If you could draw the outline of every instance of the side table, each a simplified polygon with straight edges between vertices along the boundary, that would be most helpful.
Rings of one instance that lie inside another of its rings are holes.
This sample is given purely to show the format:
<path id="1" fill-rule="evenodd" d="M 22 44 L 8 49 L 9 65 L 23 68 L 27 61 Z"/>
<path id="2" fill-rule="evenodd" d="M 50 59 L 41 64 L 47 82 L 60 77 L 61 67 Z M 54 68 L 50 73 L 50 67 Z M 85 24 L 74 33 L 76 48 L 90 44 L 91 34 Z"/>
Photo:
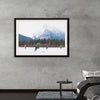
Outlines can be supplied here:
<path id="1" fill-rule="evenodd" d="M 73 88 L 73 82 L 68 80 L 66 81 L 57 81 L 58 85 L 59 83 L 60 91 L 60 98 L 62 98 L 62 84 L 72 84 L 72 90 Z"/>

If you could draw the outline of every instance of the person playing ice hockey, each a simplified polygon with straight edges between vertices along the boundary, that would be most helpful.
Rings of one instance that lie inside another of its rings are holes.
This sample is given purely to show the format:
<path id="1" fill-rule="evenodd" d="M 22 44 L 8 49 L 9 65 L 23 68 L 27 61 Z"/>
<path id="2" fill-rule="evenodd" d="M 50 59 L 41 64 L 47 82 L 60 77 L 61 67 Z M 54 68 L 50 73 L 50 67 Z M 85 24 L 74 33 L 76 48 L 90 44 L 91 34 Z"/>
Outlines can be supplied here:
<path id="1" fill-rule="evenodd" d="M 48 49 L 48 45 L 47 44 L 46 49 Z"/>
<path id="2" fill-rule="evenodd" d="M 60 45 L 60 48 L 62 48 L 62 45 Z"/>
<path id="3" fill-rule="evenodd" d="M 35 51 L 40 47 L 40 43 L 37 43 L 35 47 Z"/>
<path id="4" fill-rule="evenodd" d="M 26 43 L 24 46 L 25 50 L 26 48 Z"/>

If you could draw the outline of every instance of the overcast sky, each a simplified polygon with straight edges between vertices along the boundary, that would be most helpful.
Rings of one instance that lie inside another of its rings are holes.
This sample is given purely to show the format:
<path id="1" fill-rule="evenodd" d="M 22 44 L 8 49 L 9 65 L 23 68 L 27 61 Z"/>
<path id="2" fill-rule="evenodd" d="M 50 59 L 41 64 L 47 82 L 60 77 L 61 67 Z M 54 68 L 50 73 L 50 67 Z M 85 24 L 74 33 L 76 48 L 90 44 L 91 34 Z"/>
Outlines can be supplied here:
<path id="1" fill-rule="evenodd" d="M 25 36 L 27 36 L 32 37 L 34 33 L 42 32 L 44 29 L 45 28 L 48 26 L 49 27 L 57 28 L 58 29 L 64 32 L 65 32 L 65 31 L 67 27 L 66 28 L 67 24 L 67 20 L 17 20 L 17 34 L 19 34 L 19 33 Z"/>

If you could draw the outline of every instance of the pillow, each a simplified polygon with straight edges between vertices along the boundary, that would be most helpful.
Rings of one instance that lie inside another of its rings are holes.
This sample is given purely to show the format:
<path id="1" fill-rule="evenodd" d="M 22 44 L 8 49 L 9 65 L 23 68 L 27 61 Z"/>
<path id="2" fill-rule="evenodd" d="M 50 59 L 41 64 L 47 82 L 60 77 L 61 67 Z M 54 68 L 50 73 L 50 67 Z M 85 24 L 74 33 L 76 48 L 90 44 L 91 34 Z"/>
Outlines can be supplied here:
<path id="1" fill-rule="evenodd" d="M 94 72 L 90 71 L 87 71 L 83 70 L 82 73 L 83 71 L 83 76 L 86 81 L 87 76 L 88 77 L 93 77 L 94 76 Z"/>
<path id="2" fill-rule="evenodd" d="M 94 76 L 99 77 L 100 77 L 100 71 L 95 71 L 94 74 Z"/>
<path id="3" fill-rule="evenodd" d="M 100 71 L 89 71 L 83 70 L 82 73 L 83 71 L 83 76 L 85 80 L 89 78 L 100 77 Z"/>

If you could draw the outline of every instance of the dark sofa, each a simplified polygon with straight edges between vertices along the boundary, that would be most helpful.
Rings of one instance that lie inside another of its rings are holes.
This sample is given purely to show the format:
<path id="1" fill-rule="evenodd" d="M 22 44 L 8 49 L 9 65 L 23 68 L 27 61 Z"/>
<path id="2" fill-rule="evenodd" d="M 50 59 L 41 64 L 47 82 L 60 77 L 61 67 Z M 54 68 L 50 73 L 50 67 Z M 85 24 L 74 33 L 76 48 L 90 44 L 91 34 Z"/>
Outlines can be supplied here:
<path id="1" fill-rule="evenodd" d="M 98 96 L 99 98 L 100 94 L 100 77 L 91 77 L 93 78 L 88 78 L 88 79 L 81 82 L 77 87 L 80 91 L 76 99 L 79 100 L 83 100 L 94 99 L 92 98 Z"/>

